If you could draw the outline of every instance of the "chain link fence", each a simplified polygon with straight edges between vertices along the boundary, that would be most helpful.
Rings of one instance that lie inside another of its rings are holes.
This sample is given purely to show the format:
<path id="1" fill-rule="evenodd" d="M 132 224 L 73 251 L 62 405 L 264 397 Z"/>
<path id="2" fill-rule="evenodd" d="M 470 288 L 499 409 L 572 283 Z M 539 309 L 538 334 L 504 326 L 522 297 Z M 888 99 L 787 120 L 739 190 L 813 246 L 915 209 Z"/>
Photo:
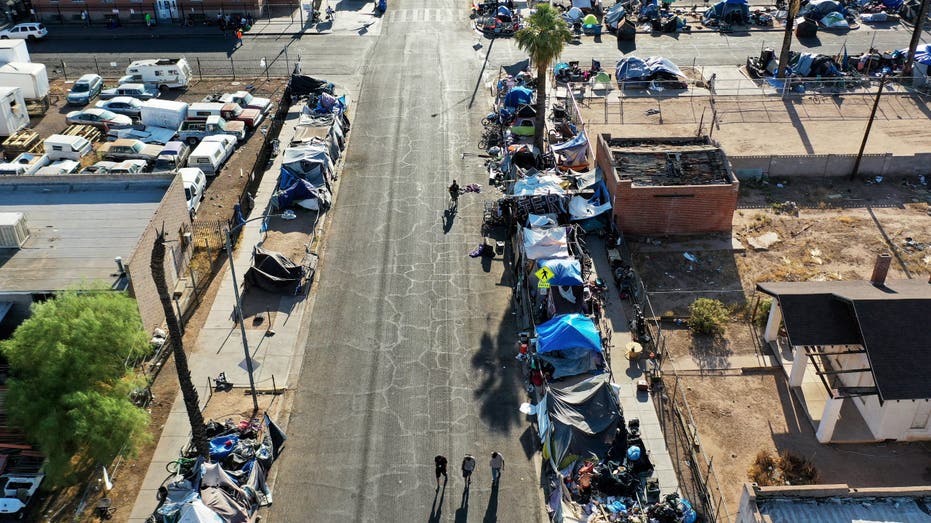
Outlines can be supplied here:
<path id="1" fill-rule="evenodd" d="M 289 77 L 300 56 L 291 56 L 284 50 L 279 54 L 252 60 L 239 59 L 219 60 L 211 60 L 196 58 L 189 61 L 194 77 L 201 80 L 216 78 L 239 80 L 246 80 L 260 78 L 284 78 Z M 84 74 L 95 73 L 108 80 L 116 80 L 123 76 L 132 59 L 123 59 L 109 60 L 93 58 L 60 58 L 56 61 L 46 63 L 49 79 L 75 80 Z"/>

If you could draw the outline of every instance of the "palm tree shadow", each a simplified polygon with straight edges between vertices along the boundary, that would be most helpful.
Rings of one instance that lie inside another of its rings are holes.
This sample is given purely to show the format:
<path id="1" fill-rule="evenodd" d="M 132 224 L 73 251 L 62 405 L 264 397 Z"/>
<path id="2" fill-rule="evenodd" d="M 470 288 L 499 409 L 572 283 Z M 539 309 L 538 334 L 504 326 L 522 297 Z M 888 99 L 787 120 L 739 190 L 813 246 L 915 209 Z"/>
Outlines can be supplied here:
<path id="1" fill-rule="evenodd" d="M 498 500 L 499 484 L 495 482 L 492 487 L 490 498 L 483 519 L 483 523 L 497 523 L 497 518 Z"/>

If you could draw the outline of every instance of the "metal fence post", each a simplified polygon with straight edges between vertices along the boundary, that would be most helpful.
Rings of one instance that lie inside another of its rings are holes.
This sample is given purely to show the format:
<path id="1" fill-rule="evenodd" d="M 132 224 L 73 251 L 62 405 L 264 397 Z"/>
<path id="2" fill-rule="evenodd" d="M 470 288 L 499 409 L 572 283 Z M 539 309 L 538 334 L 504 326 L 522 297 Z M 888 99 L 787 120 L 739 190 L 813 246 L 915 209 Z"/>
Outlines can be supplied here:
<path id="1" fill-rule="evenodd" d="M 202 69 L 199 57 L 196 57 L 196 61 L 198 70 L 198 74 L 200 81 L 203 81 L 203 78 Z"/>
<path id="2" fill-rule="evenodd" d="M 67 82 L 68 78 L 67 72 L 66 68 L 66 65 L 63 59 L 61 59 L 62 75 Z"/>
<path id="3" fill-rule="evenodd" d="M 100 75 L 100 71 L 98 61 L 96 55 L 94 57 L 95 68 L 98 75 L 98 76 Z"/>
<path id="4" fill-rule="evenodd" d="M 234 81 L 236 78 L 234 64 L 233 58 L 231 57 L 230 56 L 231 74 L 231 75 Z"/>

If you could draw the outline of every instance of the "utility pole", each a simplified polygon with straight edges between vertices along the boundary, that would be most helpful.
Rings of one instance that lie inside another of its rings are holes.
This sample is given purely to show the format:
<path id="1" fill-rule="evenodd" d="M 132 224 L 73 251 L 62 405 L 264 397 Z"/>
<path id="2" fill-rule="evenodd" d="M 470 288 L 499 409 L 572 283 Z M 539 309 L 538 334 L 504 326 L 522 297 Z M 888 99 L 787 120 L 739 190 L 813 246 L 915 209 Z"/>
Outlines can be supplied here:
<path id="1" fill-rule="evenodd" d="M 785 28 L 783 43 L 779 58 L 777 76 L 779 78 L 785 78 L 786 70 L 788 66 L 789 58 L 793 35 L 794 24 L 800 8 L 800 0 L 789 0 Z"/>
<path id="2" fill-rule="evenodd" d="M 917 17 L 915 23 L 908 50 L 907 60 L 902 72 L 903 77 L 912 74 L 912 69 L 915 55 L 923 30 L 924 23 L 928 13 L 929 7 L 929 0 L 923 0 Z"/>
<path id="3" fill-rule="evenodd" d="M 862 158 L 865 148 L 883 91 L 886 82 L 888 78 L 888 75 L 883 75 L 880 81 L 879 87 L 874 102 L 865 131 L 854 166 L 849 179 L 852 181 L 856 178 L 859 173 Z M 926 4 L 929 0 L 925 0 Z"/>

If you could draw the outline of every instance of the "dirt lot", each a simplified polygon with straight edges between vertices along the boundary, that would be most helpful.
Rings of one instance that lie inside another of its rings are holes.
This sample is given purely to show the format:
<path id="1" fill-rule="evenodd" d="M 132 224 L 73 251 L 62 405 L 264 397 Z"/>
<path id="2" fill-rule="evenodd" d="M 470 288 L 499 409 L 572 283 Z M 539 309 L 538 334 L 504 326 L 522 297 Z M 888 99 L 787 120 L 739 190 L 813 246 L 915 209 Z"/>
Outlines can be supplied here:
<path id="1" fill-rule="evenodd" d="M 747 470 L 760 450 L 779 452 L 787 450 L 811 459 L 819 473 L 819 483 L 846 483 L 853 487 L 924 485 L 931 481 L 931 446 L 927 443 L 897 443 L 858 445 L 823 445 L 818 443 L 803 408 L 788 390 L 781 369 L 769 374 L 707 377 L 681 376 L 666 379 L 667 392 L 671 395 L 676 387 L 683 391 L 689 403 L 698 431 L 702 447 L 708 458 L 712 458 L 731 515 L 736 513 L 740 487 L 747 479 Z"/>

